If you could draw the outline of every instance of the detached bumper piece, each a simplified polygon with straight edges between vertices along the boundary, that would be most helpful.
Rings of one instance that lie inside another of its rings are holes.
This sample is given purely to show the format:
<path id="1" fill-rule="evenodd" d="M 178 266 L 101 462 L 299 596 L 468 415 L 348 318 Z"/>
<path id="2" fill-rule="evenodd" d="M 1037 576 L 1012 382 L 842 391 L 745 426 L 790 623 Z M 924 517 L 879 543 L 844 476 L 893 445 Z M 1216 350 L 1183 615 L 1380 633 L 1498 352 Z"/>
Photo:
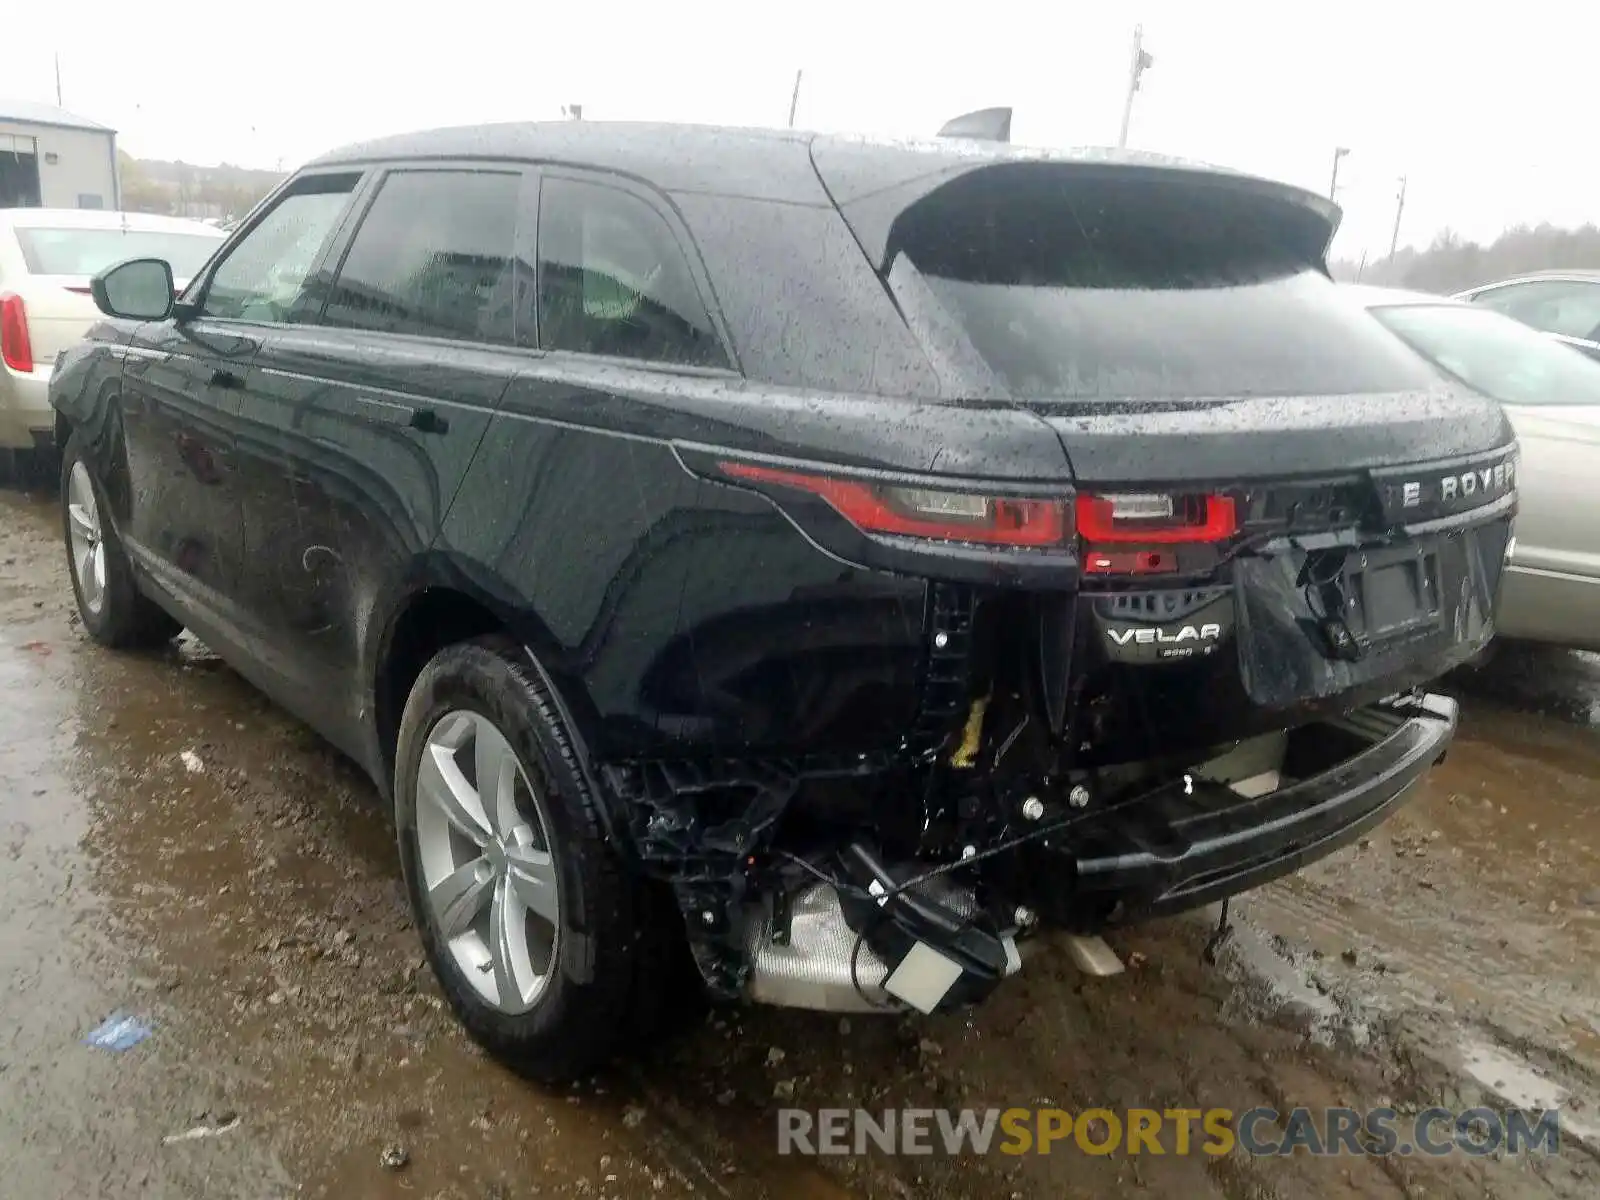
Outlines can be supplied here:
<path id="1" fill-rule="evenodd" d="M 1069 847 L 1031 850 L 1038 870 L 1062 876 L 1070 856 L 1072 885 L 1040 898 L 1065 925 L 1096 927 L 1187 910 L 1268 882 L 1329 854 L 1383 821 L 1408 795 L 1427 770 L 1444 756 L 1457 724 L 1457 704 L 1445 696 L 1430 693 L 1367 708 L 1342 718 L 1297 730 L 1291 737 L 1283 774 L 1287 782 L 1267 794 L 1249 799 L 1225 785 L 1190 776 L 1125 806 L 1110 807 L 1103 818 L 1075 830 Z"/>

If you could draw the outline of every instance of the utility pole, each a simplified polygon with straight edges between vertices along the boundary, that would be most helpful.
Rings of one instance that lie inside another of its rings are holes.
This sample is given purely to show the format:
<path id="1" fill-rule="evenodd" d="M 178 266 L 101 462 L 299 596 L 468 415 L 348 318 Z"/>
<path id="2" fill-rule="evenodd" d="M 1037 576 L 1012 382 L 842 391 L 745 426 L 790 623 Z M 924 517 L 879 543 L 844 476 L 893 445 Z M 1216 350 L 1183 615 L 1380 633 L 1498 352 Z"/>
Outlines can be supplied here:
<path id="1" fill-rule="evenodd" d="M 63 107 L 60 59 L 59 52 L 56 52 L 54 61 L 55 69 L 55 78 L 57 107 Z"/>
<path id="2" fill-rule="evenodd" d="M 1389 255 L 1391 260 L 1396 254 L 1406 193 L 1407 180 L 1405 176 L 1401 176 L 1399 180 L 1399 188 L 1397 196 L 1397 205 Z"/>
<path id="3" fill-rule="evenodd" d="M 788 127 L 793 128 L 795 124 L 797 107 L 803 73 L 803 69 L 797 69 L 792 92 L 791 101 L 788 117 Z"/>
<path id="4" fill-rule="evenodd" d="M 1153 65 L 1153 57 L 1143 50 L 1142 35 L 1142 25 L 1136 25 L 1134 36 L 1129 78 L 1118 143 L 1119 148 L 1126 148 L 1130 121 L 1135 95 L 1139 89 L 1141 77 L 1144 70 Z"/>
<path id="5" fill-rule="evenodd" d="M 1336 147 L 1333 152 L 1332 171 L 1330 180 L 1329 197 L 1330 201 L 1335 200 L 1340 163 L 1343 157 L 1351 151 L 1346 147 Z"/>

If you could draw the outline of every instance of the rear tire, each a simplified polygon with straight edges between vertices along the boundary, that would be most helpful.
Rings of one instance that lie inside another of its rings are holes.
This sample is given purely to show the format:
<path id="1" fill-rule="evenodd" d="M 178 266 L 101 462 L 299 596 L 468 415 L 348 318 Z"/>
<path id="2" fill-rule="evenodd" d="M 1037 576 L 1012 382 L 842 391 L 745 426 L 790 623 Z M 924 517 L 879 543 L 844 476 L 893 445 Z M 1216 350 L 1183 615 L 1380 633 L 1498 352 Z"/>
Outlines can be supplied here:
<path id="1" fill-rule="evenodd" d="M 593 1070 L 637 1037 L 640 1013 L 664 1002 L 657 967 L 677 930 L 662 925 L 653 894 L 607 844 L 597 805 L 554 700 L 520 648 L 495 638 L 447 646 L 420 673 L 405 707 L 398 740 L 394 794 L 397 836 L 406 889 L 428 960 L 454 1012 L 471 1035 L 493 1055 L 540 1082 L 568 1082 Z"/>
<path id="2" fill-rule="evenodd" d="M 140 591 L 130 561 L 110 516 L 105 494 L 85 453 L 80 435 L 73 433 L 62 456 L 60 494 L 68 572 L 84 628 L 95 641 L 115 649 L 153 647 L 169 642 L 181 631 L 183 625 Z"/>

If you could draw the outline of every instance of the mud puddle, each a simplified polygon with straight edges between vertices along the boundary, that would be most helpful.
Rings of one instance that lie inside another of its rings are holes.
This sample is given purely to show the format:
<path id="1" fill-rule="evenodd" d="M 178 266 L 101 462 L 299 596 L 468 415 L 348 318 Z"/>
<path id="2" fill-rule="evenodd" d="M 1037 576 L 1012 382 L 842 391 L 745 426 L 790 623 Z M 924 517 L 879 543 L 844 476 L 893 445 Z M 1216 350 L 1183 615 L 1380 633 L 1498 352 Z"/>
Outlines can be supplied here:
<path id="1" fill-rule="evenodd" d="M 1205 918 L 1158 923 L 1115 940 L 1131 969 L 1113 980 L 1087 981 L 1047 946 L 986 1008 L 931 1020 L 897 1021 L 756 1010 L 717 1011 L 652 1056 L 566 1092 L 537 1089 L 484 1058 L 452 1022 L 422 964 L 400 889 L 387 814 L 358 772 L 191 641 L 153 657 L 111 655 L 88 645 L 73 624 L 50 504 L 0 492 L 0 689 L 9 717 L 0 736 L 0 900 L 11 914 L 0 935 L 0 1142 L 15 1195 L 274 1197 L 702 1196 L 818 1200 L 836 1197 L 1188 1196 L 1205 1197 L 1594 1195 L 1600 1176 L 1582 1154 L 1541 1161 L 1084 1156 L 794 1159 L 775 1152 L 779 1107 L 1287 1108 L 1513 1092 L 1569 1105 L 1590 1096 L 1596 1010 L 1594 927 L 1583 900 L 1597 844 L 1582 791 L 1599 770 L 1587 731 L 1535 715 L 1472 726 L 1418 804 L 1359 849 L 1234 907 L 1242 922 L 1219 967 L 1205 963 Z M 83 1046 L 83 1034 L 117 1011 L 147 1022 L 151 1036 L 122 1054 Z"/>

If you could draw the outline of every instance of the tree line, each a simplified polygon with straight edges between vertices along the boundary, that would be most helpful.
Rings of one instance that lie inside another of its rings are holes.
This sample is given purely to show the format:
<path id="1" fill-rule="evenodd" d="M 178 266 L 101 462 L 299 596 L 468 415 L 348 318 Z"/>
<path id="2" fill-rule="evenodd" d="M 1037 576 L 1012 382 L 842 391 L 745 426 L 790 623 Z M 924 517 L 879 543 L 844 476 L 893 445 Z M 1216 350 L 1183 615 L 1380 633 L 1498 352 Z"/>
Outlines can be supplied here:
<path id="1" fill-rule="evenodd" d="M 123 209 L 128 211 L 233 221 L 243 216 L 283 178 L 280 173 L 226 165 L 200 166 L 185 163 L 138 159 L 119 151 L 119 174 Z"/>
<path id="2" fill-rule="evenodd" d="M 1560 269 L 1600 269 L 1600 227 L 1590 223 L 1577 228 L 1561 228 L 1547 223 L 1534 226 L 1522 225 L 1511 228 L 1486 245 L 1468 240 L 1448 229 L 1441 231 L 1426 248 L 1405 247 L 1393 256 L 1369 261 L 1335 260 L 1328 265 L 1336 279 L 1450 294 L 1479 285 L 1541 270 Z"/>

